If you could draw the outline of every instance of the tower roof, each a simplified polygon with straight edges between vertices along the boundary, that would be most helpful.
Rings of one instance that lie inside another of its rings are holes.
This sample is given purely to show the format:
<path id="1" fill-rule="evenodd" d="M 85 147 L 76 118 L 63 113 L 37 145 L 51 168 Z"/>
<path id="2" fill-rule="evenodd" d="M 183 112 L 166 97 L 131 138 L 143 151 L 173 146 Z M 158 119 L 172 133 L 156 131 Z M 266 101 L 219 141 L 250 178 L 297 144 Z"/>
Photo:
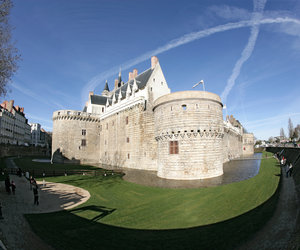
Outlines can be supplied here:
<path id="1" fill-rule="evenodd" d="M 106 79 L 105 88 L 104 86 L 104 91 L 107 90 L 105 91 L 109 91 L 108 83 Z"/>

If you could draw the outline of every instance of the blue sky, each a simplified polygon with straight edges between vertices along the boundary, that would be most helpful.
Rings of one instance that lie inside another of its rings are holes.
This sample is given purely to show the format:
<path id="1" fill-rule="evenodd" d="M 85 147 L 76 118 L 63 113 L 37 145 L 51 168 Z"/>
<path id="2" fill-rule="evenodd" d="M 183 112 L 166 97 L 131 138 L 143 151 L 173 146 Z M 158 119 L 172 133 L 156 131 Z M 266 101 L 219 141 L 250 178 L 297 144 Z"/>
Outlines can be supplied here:
<path id="1" fill-rule="evenodd" d="M 121 66 L 123 79 L 127 81 L 129 71 L 136 67 L 140 73 L 150 67 L 150 58 L 153 54 L 158 57 L 169 86 L 172 92 L 192 89 L 193 85 L 203 79 L 206 90 L 220 95 L 227 108 L 223 114 L 233 114 L 249 132 L 253 132 L 258 139 L 267 139 L 271 136 L 278 136 L 281 126 L 287 132 L 288 117 L 292 119 L 294 126 L 300 123 L 300 0 L 239 0 L 235 1 L 217 0 L 188 1 L 164 0 L 156 1 L 134 0 L 130 1 L 104 0 L 14 0 L 14 6 L 11 16 L 11 22 L 14 27 L 13 37 L 22 56 L 22 60 L 10 86 L 11 91 L 4 99 L 15 99 L 15 105 L 24 106 L 26 116 L 30 122 L 38 122 L 48 131 L 52 130 L 52 112 L 61 109 L 82 110 L 90 90 L 100 95 L 107 79 L 111 89 Z M 202 86 L 197 86 L 198 90 L 202 90 Z"/>

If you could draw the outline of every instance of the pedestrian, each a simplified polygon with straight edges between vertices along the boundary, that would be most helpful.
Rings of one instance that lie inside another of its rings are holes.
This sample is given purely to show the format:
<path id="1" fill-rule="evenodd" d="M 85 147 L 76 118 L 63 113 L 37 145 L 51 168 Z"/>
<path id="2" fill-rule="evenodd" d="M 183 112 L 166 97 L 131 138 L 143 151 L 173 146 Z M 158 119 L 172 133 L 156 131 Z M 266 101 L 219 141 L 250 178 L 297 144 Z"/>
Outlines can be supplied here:
<path id="1" fill-rule="evenodd" d="M 32 189 L 33 190 L 34 198 L 34 205 L 39 205 L 39 202 L 38 197 L 39 199 L 38 192 L 38 186 L 36 182 L 37 181 L 34 181 Z"/>
<path id="2" fill-rule="evenodd" d="M 32 188 L 34 181 L 34 179 L 31 175 L 29 179 L 30 185 L 30 190 L 32 190 Z"/>
<path id="3" fill-rule="evenodd" d="M 290 163 L 288 173 L 289 171 L 289 175 L 291 178 L 293 170 L 293 166 L 292 163 Z"/>
<path id="4" fill-rule="evenodd" d="M 11 183 L 10 185 L 10 179 L 8 175 L 5 180 L 5 185 L 6 191 L 9 195 L 11 191 L 10 188 Z"/>
<path id="5" fill-rule="evenodd" d="M 13 180 L 11 183 L 12 192 L 14 196 L 15 194 L 15 192 L 16 186 Z"/>
<path id="6" fill-rule="evenodd" d="M 0 201 L 0 219 L 4 219 L 2 213 L 2 205 Z"/>

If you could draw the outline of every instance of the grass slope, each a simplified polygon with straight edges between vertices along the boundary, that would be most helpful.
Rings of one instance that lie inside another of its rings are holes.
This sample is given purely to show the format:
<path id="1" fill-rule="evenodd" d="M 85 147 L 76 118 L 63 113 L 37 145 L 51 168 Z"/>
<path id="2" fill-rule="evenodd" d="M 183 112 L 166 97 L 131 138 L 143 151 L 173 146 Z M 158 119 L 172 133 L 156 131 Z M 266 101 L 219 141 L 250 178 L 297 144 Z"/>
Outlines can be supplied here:
<path id="1" fill-rule="evenodd" d="M 217 187 L 194 189 L 167 189 L 148 187 L 126 182 L 117 176 L 101 177 L 76 176 L 52 178 L 47 180 L 62 182 L 88 189 L 92 197 L 84 204 L 72 210 L 49 214 L 31 215 L 25 215 L 29 222 L 38 235 L 57 249 L 82 249 L 88 247 L 94 249 L 138 249 L 142 248 L 151 249 L 196 249 L 229 249 L 244 241 L 264 224 L 273 213 L 278 196 L 275 192 L 278 186 L 280 170 L 274 159 L 263 159 L 259 175 L 248 180 Z"/>
<path id="2" fill-rule="evenodd" d="M 18 167 L 20 167 L 23 171 L 28 170 L 54 170 L 52 169 L 59 170 L 95 170 L 99 169 L 99 168 L 92 166 L 87 165 L 69 164 L 56 164 L 58 163 L 53 164 L 42 162 L 36 162 L 31 160 L 36 159 L 48 159 L 50 158 L 42 157 L 24 157 L 20 158 L 14 158 L 14 161 Z"/>

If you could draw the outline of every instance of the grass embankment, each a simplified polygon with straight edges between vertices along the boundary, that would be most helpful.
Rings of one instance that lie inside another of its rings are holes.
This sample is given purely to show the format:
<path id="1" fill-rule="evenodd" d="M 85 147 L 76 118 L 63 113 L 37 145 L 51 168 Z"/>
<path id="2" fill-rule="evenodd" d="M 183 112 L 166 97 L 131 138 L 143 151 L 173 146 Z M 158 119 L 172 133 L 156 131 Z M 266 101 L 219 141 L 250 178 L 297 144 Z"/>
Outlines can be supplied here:
<path id="1" fill-rule="evenodd" d="M 174 249 L 231 249 L 244 241 L 262 226 L 270 217 L 274 211 L 278 195 L 275 192 L 279 182 L 280 169 L 276 165 L 275 159 L 263 159 L 259 175 L 248 180 L 217 187 L 194 189 L 167 189 L 147 187 L 123 181 L 119 176 L 100 177 L 74 176 L 51 178 L 46 180 L 61 182 L 81 187 L 90 191 L 91 197 L 85 204 L 72 210 L 48 214 L 34 215 L 25 216 L 37 234 L 51 245 L 58 249 L 82 249 L 88 247 L 94 249 L 138 249 L 142 248 L 157 249 L 167 248 Z"/>
<path id="2" fill-rule="evenodd" d="M 92 166 L 87 165 L 71 164 L 59 164 L 55 163 L 53 164 L 42 162 L 36 162 L 31 160 L 36 159 L 48 159 L 50 158 L 42 157 L 38 157 L 34 156 L 36 157 L 30 157 L 14 158 L 14 161 L 18 167 L 20 167 L 23 171 L 28 170 L 54 170 L 52 169 L 61 170 L 66 170 L 64 169 L 71 170 L 95 170 L 99 169 L 99 168 Z"/>

